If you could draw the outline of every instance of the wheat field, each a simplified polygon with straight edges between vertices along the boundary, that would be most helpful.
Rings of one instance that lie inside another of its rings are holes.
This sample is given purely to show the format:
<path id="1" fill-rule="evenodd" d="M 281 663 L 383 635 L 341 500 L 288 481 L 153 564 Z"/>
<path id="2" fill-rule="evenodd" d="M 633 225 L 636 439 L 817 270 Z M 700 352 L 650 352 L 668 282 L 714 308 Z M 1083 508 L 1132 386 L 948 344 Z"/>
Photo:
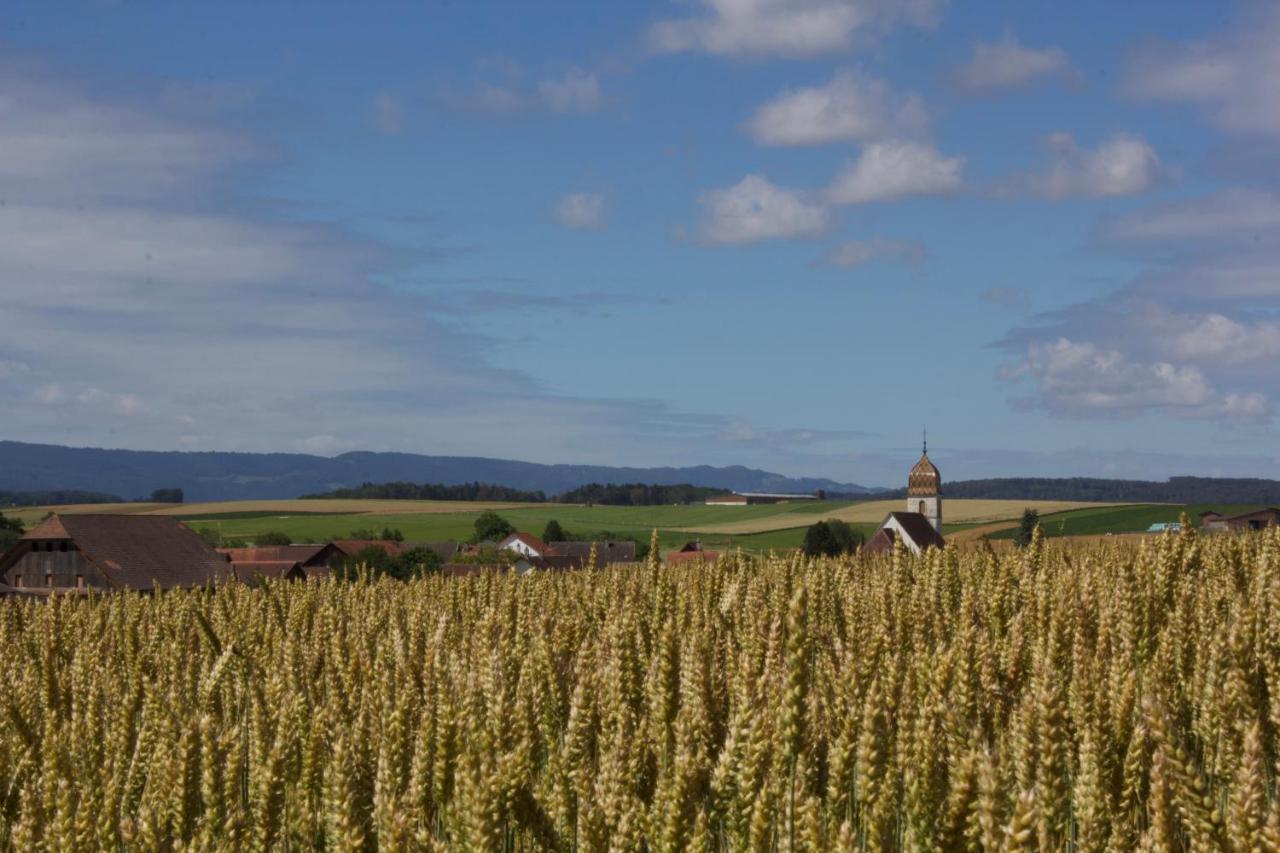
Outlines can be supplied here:
<path id="1" fill-rule="evenodd" d="M 1139 541 L 1076 545 L 1037 539 L 1023 552 L 951 551 L 814 561 L 725 557 L 715 566 L 648 565 L 581 573 L 267 585 L 263 588 L 0 602 L 0 642 L 8 655 L 0 674 L 0 846 L 10 849 L 265 850 L 884 850 L 1274 850 L 1280 848 L 1280 807 L 1275 788 L 1280 726 L 1280 530 L 1205 538 L 1192 531 Z"/>

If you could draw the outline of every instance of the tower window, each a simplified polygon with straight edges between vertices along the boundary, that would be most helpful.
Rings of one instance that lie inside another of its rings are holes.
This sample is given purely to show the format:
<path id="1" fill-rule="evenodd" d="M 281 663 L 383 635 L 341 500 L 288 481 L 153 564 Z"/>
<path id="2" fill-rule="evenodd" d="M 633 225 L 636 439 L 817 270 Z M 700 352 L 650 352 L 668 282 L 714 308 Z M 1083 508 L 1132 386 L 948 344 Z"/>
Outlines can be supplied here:
<path id="1" fill-rule="evenodd" d="M 927 515 L 927 507 L 926 502 L 920 501 L 918 505 L 918 512 L 922 515 Z"/>

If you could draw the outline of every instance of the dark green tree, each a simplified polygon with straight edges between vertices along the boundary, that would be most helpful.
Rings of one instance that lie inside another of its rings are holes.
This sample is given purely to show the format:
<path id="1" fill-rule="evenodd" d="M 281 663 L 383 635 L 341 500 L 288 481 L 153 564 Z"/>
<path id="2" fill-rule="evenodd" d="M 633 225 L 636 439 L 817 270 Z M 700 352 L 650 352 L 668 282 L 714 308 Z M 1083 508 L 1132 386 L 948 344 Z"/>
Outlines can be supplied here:
<path id="1" fill-rule="evenodd" d="M 209 547 L 214 548 L 224 547 L 221 531 L 214 527 L 201 527 L 197 532 Z"/>
<path id="2" fill-rule="evenodd" d="M 410 580 L 430 574 L 438 573 L 443 563 L 438 553 L 428 548 L 419 547 L 408 549 L 390 561 L 387 568 L 388 574 L 401 580 Z"/>
<path id="3" fill-rule="evenodd" d="M 825 520 L 833 538 L 839 547 L 838 553 L 852 553 L 865 543 L 865 536 L 860 532 L 854 529 L 845 521 L 833 518 Z"/>
<path id="4" fill-rule="evenodd" d="M 542 534 L 542 540 L 545 542 L 561 542 L 568 541 L 568 536 L 562 528 L 557 520 L 552 519 L 547 522 Z"/>
<path id="5" fill-rule="evenodd" d="M 807 528 L 803 543 L 803 550 L 806 556 L 812 557 L 825 556 L 834 556 L 840 552 L 840 544 L 832 533 L 830 526 L 827 521 L 820 521 Z"/>
<path id="6" fill-rule="evenodd" d="M 400 542 L 404 541 L 404 536 L 401 530 L 397 529 L 392 529 L 388 527 L 384 527 L 380 537 L 383 541 L 391 541 Z"/>
<path id="7" fill-rule="evenodd" d="M 1039 515 L 1038 510 L 1029 507 L 1024 509 L 1020 522 L 1018 531 L 1014 541 L 1017 547 L 1022 548 L 1030 544 L 1035 530 L 1039 525 Z"/>
<path id="8" fill-rule="evenodd" d="M 292 539 L 288 534 L 278 531 L 265 531 L 256 535 L 253 540 L 255 546 L 260 547 L 287 546 L 292 544 Z"/>
<path id="9" fill-rule="evenodd" d="M 474 532 L 471 543 L 478 543 L 503 539 L 515 532 L 515 528 L 505 519 L 490 510 L 481 514 L 474 523 Z"/>
<path id="10" fill-rule="evenodd" d="M 154 490 L 151 495 L 151 502 L 162 503 L 184 503 L 184 494 L 182 488 L 164 488 Z"/>
<path id="11" fill-rule="evenodd" d="M 2 553 L 10 548 L 20 539 L 24 532 L 24 527 L 20 520 L 16 518 L 11 518 L 0 514 L 0 553 Z"/>

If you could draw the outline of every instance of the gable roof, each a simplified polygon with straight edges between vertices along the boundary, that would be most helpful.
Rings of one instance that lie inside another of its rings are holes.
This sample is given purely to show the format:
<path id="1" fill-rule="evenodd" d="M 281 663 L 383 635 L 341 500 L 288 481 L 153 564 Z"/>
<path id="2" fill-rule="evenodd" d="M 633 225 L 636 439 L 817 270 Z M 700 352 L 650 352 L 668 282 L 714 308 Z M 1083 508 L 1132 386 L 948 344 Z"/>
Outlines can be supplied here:
<path id="1" fill-rule="evenodd" d="M 348 557 L 355 556 L 365 549 L 373 547 L 379 548 L 391 557 L 399 556 L 404 550 L 402 543 L 391 540 L 367 540 L 335 539 L 331 544 Z"/>
<path id="2" fill-rule="evenodd" d="M 52 517 L 25 534 L 21 540 L 68 539 L 74 542 L 81 553 L 99 569 L 112 587 L 142 589 L 204 586 L 209 583 L 235 580 L 229 560 L 213 549 L 196 533 L 173 517 L 152 515 L 69 514 Z M 6 556 L 5 563 L 16 560 L 26 548 L 14 548 Z M 8 565 L 0 565 L 0 570 L 8 569 Z"/>
<path id="3" fill-rule="evenodd" d="M 234 563 L 274 562 L 287 560 L 306 564 L 314 560 L 333 547 L 329 544 L 304 544 L 302 545 L 275 546 L 232 548 L 217 548 L 218 553 L 225 555 Z"/>
<path id="4" fill-rule="evenodd" d="M 306 574 L 298 560 L 268 560 L 237 562 L 233 563 L 234 570 L 237 577 L 241 582 L 251 582 L 261 579 L 275 580 L 288 578 L 295 570 L 299 573 Z"/>
<path id="5" fill-rule="evenodd" d="M 934 528 L 925 516 L 916 512 L 900 512 L 896 511 L 889 513 L 885 520 L 886 524 L 891 517 L 896 521 L 906 535 L 921 549 L 931 546 L 941 548 L 945 547 L 945 540 Z"/>
<path id="6" fill-rule="evenodd" d="M 562 556 L 578 558 L 585 562 L 594 546 L 598 563 L 603 564 L 618 562 L 634 562 L 636 555 L 636 543 L 629 541 L 602 541 L 598 542 L 574 541 L 548 542 L 546 557 Z"/>
<path id="7" fill-rule="evenodd" d="M 547 550 L 547 545 L 539 538 L 531 534 L 520 532 L 511 534 L 499 543 L 499 548 L 505 548 L 513 542 L 519 541 L 542 554 Z"/>

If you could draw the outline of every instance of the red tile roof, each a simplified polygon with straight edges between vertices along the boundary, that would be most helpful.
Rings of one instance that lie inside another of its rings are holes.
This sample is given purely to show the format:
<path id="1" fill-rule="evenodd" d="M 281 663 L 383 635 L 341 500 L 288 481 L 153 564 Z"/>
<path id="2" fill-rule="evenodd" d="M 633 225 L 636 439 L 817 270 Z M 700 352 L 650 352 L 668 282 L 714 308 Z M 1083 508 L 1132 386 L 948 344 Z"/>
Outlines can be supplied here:
<path id="1" fill-rule="evenodd" d="M 344 539 L 334 540 L 332 544 L 349 557 L 353 557 L 362 551 L 372 547 L 381 548 L 389 557 L 396 557 L 403 553 L 404 549 L 402 543 L 390 540 L 357 540 Z"/>
<path id="2" fill-rule="evenodd" d="M 541 554 L 547 552 L 547 545 L 539 538 L 530 534 L 521 532 L 517 532 L 510 535 L 500 543 L 499 547 L 504 548 L 514 541 L 519 541 Z"/>
<path id="3" fill-rule="evenodd" d="M 679 564 L 700 561 L 704 561 L 709 563 L 717 561 L 720 555 L 719 552 L 713 551 L 700 550 L 698 551 L 680 551 L 668 553 L 664 558 L 667 563 L 672 564 Z"/>

